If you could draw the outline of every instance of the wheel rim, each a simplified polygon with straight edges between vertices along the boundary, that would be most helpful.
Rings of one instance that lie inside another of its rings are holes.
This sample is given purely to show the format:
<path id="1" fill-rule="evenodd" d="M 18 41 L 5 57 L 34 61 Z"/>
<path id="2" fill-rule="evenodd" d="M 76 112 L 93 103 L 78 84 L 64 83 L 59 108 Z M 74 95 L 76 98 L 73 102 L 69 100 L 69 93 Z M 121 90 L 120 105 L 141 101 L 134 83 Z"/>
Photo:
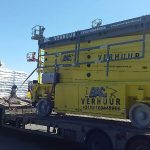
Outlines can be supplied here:
<path id="1" fill-rule="evenodd" d="M 38 115 L 42 116 L 46 116 L 47 115 L 50 113 L 51 113 L 51 106 L 49 101 L 47 100 L 41 100 L 40 102 L 39 100 L 37 107 Z"/>
<path id="2" fill-rule="evenodd" d="M 150 107 L 148 105 L 140 103 L 136 104 L 134 104 L 131 108 L 129 115 L 129 117 L 134 126 L 138 127 L 139 128 L 145 128 L 150 126 Z"/>
<path id="3" fill-rule="evenodd" d="M 49 108 L 49 105 L 47 101 L 45 100 L 44 100 L 41 105 L 40 111 L 44 113 L 48 112 Z"/>

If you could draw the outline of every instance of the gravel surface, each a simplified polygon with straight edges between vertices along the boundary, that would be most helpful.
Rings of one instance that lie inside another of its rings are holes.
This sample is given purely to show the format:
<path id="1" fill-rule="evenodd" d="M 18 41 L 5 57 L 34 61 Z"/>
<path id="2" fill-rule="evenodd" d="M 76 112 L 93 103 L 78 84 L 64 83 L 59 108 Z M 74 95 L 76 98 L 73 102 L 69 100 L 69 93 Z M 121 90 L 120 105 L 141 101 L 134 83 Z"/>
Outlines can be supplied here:
<path id="1" fill-rule="evenodd" d="M 61 140 L 56 139 L 41 135 L 33 134 L 34 133 L 29 133 L 18 131 L 11 129 L 1 127 L 0 130 L 0 150 L 81 150 L 84 148 L 79 145 L 75 143 L 68 142 Z"/>

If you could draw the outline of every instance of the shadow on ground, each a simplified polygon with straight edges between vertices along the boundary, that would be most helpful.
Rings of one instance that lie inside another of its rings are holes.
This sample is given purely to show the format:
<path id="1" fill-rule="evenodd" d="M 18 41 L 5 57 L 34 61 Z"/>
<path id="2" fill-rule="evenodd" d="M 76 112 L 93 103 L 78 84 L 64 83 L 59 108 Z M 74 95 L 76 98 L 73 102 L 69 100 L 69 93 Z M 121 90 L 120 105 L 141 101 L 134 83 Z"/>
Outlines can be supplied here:
<path id="1" fill-rule="evenodd" d="M 17 131 L 12 129 L 6 128 L 1 127 L 0 130 L 0 150 L 81 150 L 84 148 L 80 146 L 82 145 L 78 145 L 78 144 L 56 139 L 41 135 L 36 134 Z"/>

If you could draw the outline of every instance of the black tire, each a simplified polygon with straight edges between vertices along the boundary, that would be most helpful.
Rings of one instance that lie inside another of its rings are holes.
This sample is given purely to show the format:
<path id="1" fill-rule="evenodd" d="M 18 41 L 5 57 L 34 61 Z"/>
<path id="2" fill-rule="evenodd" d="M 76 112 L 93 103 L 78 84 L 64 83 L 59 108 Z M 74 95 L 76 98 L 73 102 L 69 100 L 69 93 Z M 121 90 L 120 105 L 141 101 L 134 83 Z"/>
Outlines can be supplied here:
<path id="1" fill-rule="evenodd" d="M 52 106 L 50 101 L 48 100 L 40 100 L 37 104 L 37 113 L 40 117 L 44 117 L 49 115 L 50 113 L 51 115 L 52 110 Z"/>
<path id="2" fill-rule="evenodd" d="M 133 105 L 130 109 L 129 114 L 129 118 L 134 126 L 138 128 L 141 128 L 142 129 L 150 127 L 150 107 L 148 105 L 141 103 L 137 103 Z"/>
<path id="3" fill-rule="evenodd" d="M 109 137 L 108 137 L 103 133 L 99 132 L 95 132 L 90 135 L 89 136 L 86 142 L 86 146 L 88 149 L 89 150 L 110 150 L 114 149 L 112 147 L 112 145 L 110 141 Z"/>
<path id="4" fill-rule="evenodd" d="M 130 143 L 127 147 L 126 149 L 129 150 L 150 150 L 150 139 L 146 138 L 142 138 L 138 139 L 135 139 L 132 141 Z"/>

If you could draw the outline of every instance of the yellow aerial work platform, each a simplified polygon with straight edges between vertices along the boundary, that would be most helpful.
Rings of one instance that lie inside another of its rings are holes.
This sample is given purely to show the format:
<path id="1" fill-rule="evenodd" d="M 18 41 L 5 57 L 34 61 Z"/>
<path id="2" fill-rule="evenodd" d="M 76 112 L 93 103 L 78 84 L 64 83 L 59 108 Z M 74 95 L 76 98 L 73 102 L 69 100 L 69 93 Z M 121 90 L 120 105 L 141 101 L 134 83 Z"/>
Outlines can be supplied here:
<path id="1" fill-rule="evenodd" d="M 57 112 L 63 113 L 84 114 L 98 116 L 102 116 L 114 118 L 130 118 L 134 125 L 140 128 L 150 127 L 150 15 L 140 17 L 115 23 L 70 33 L 48 38 L 44 38 L 42 35 L 44 30 L 38 30 L 34 28 L 34 30 L 32 38 L 38 40 L 39 47 L 38 58 L 38 63 L 39 83 L 34 85 L 33 94 L 33 100 L 38 102 L 38 110 L 39 114 L 48 114 L 53 109 Z M 37 30 L 40 34 L 35 34 Z"/>

